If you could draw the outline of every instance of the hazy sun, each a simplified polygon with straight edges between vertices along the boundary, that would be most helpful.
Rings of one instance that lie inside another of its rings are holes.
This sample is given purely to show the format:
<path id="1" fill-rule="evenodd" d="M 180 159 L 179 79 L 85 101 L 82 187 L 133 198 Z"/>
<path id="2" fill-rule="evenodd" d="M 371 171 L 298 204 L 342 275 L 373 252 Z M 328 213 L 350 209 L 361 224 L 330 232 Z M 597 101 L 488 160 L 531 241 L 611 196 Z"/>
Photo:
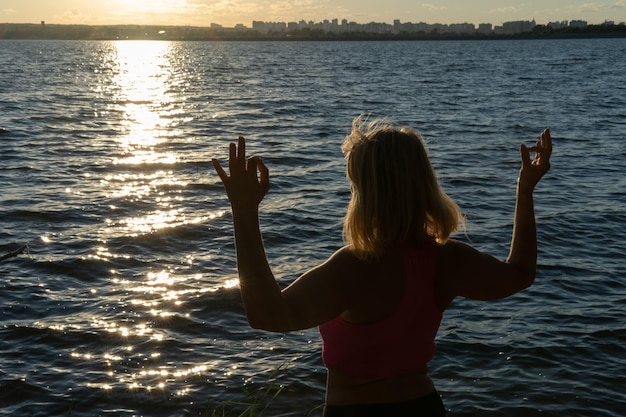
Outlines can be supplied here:
<path id="1" fill-rule="evenodd" d="M 179 14 L 184 13 L 188 10 L 187 0 L 161 0 L 157 1 L 145 0 L 119 0 L 119 14 L 132 14 L 138 17 L 144 18 L 147 16 L 151 16 L 169 14 Z"/>

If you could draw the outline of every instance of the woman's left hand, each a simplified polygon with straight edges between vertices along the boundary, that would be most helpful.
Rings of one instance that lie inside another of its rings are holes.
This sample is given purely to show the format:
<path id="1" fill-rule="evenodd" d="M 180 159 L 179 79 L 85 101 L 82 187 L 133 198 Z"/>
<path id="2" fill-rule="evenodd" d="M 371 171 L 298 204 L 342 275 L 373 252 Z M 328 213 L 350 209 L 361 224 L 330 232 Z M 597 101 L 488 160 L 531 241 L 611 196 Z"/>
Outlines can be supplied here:
<path id="1" fill-rule="evenodd" d="M 229 149 L 229 165 L 230 175 L 227 174 L 217 159 L 212 159 L 213 164 L 216 171 L 223 183 L 225 188 L 233 210 L 247 210 L 251 209 L 256 210 L 262 200 L 269 190 L 270 186 L 269 177 L 269 171 L 262 161 L 260 157 L 253 157 L 246 159 L 245 149 L 246 147 L 244 137 L 238 137 L 238 144 L 231 143 Z"/>
<path id="2" fill-rule="evenodd" d="M 532 190 L 541 179 L 550 169 L 550 159 L 552 152 L 552 141 L 549 129 L 545 129 L 541 134 L 540 138 L 533 147 L 526 147 L 524 144 L 520 145 L 520 152 L 522 163 L 522 167 L 519 176 L 520 185 L 527 186 Z M 530 156 L 532 151 L 536 154 L 532 161 Z"/>

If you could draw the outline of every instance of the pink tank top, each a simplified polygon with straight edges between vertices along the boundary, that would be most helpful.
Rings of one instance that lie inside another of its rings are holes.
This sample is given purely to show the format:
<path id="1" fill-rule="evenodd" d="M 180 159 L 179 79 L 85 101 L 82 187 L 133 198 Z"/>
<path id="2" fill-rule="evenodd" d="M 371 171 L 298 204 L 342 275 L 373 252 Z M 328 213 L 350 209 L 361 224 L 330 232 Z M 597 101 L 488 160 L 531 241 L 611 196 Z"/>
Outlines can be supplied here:
<path id="1" fill-rule="evenodd" d="M 325 366 L 358 377 L 377 379 L 388 378 L 419 369 L 432 359 L 436 350 L 435 337 L 440 325 L 442 314 L 437 306 L 434 291 L 435 259 L 435 242 L 430 242 L 422 246 L 403 246 L 399 248 L 404 260 L 406 275 L 404 294 L 396 309 L 388 316 L 378 321 L 365 324 L 354 324 L 337 317 L 319 326 L 319 330 L 323 340 L 322 355 Z"/>

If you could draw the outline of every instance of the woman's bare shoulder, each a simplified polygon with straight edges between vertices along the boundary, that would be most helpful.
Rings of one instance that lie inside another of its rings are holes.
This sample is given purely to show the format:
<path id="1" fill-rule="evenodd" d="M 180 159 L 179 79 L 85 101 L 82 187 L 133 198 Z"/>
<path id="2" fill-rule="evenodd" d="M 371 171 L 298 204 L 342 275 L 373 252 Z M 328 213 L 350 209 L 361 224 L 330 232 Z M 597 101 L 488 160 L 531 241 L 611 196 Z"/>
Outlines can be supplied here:
<path id="1" fill-rule="evenodd" d="M 367 264 L 367 262 L 357 257 L 353 250 L 348 246 L 343 246 L 332 254 L 323 265 L 326 264 L 331 265 L 337 267 L 358 268 L 363 266 Z"/>
<path id="2" fill-rule="evenodd" d="M 459 261 L 467 257 L 474 257 L 484 255 L 483 253 L 471 246 L 471 245 L 461 241 L 453 239 L 450 239 L 445 242 L 437 244 L 437 257 L 438 261 L 450 265 L 451 262 Z"/>

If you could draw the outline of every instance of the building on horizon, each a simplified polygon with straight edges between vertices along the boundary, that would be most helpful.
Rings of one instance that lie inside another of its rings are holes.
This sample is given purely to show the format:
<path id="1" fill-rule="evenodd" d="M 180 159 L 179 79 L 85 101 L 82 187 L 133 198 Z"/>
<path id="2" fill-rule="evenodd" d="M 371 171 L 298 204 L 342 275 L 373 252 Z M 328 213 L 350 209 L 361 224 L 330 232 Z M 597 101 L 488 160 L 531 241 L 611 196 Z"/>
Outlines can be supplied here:
<path id="1" fill-rule="evenodd" d="M 500 26 L 496 26 L 494 30 L 496 34 L 511 35 L 520 33 L 524 33 L 531 32 L 536 25 L 534 18 L 532 21 L 513 21 L 505 22 Z"/>
<path id="2" fill-rule="evenodd" d="M 569 26 L 575 28 L 579 28 L 586 27 L 587 25 L 587 21 L 581 20 L 573 20 L 569 22 Z"/>
<path id="3" fill-rule="evenodd" d="M 551 28 L 554 29 L 560 29 L 567 28 L 568 26 L 568 21 L 566 20 L 562 21 L 549 22 L 546 26 Z"/>
<path id="4" fill-rule="evenodd" d="M 485 34 L 489 34 L 493 32 L 493 25 L 490 23 L 480 23 L 478 27 L 478 33 L 485 35 Z"/>
<path id="5" fill-rule="evenodd" d="M 264 34 L 299 31 L 303 30 L 320 31 L 324 33 L 360 33 L 383 34 L 419 33 L 432 34 L 474 34 L 487 35 L 492 34 L 511 35 L 531 32 L 536 25 L 535 20 L 527 21 L 515 21 L 505 22 L 500 26 L 494 26 L 490 23 L 480 23 L 477 28 L 473 23 L 433 24 L 421 22 L 417 23 L 403 22 L 399 19 L 394 19 L 392 24 L 378 22 L 358 23 L 344 19 L 340 20 L 335 18 L 331 20 L 326 19 L 320 22 L 308 21 L 273 22 L 253 21 L 251 30 Z M 548 25 L 556 29 L 568 26 L 567 20 L 560 22 L 550 22 Z M 587 22 L 574 20 L 568 24 L 573 27 L 581 27 L 586 26 Z M 235 29 L 244 29 L 241 24 Z"/>

